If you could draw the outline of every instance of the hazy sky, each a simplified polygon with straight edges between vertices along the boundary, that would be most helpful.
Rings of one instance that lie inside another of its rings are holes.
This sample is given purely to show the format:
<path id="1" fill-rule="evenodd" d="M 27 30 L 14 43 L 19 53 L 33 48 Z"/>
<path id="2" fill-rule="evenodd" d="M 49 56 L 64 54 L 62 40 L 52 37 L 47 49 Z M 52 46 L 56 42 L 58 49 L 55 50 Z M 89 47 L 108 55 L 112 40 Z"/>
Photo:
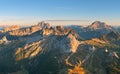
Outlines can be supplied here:
<path id="1" fill-rule="evenodd" d="M 25 24 L 26 25 L 30 24 L 31 25 L 43 20 L 82 20 L 78 22 L 62 22 L 60 23 L 60 21 L 56 22 L 52 22 L 52 24 L 71 24 L 79 24 L 83 25 L 87 24 L 87 25 L 92 23 L 92 22 L 97 20 L 106 22 L 107 24 L 114 25 L 120 25 L 120 0 L 0 0 L 0 24 L 6 25 L 7 24 L 17 24 L 21 25 Z M 82 21 L 83 20 L 85 21 Z"/>

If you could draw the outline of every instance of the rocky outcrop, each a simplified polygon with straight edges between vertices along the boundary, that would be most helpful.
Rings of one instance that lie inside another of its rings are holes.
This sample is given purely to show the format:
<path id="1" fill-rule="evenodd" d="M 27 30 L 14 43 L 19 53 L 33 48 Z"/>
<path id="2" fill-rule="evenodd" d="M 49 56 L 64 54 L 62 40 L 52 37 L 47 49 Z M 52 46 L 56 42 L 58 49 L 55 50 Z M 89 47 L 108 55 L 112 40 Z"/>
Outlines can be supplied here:
<path id="1" fill-rule="evenodd" d="M 79 44 L 79 41 L 73 36 L 75 35 L 69 34 L 68 35 L 64 35 L 60 36 L 56 35 L 51 35 L 44 38 L 37 42 L 29 43 L 31 44 L 26 44 L 24 48 L 21 48 L 17 49 L 16 54 L 15 52 L 16 58 L 16 60 L 21 60 L 22 59 L 35 57 L 36 55 L 46 53 L 53 50 L 57 50 L 61 52 L 62 53 L 71 53 L 69 52 L 75 53 Z M 19 55 L 22 55 L 22 57 L 19 57 Z"/>
<path id="2" fill-rule="evenodd" d="M 72 34 L 69 34 L 67 38 L 69 39 L 70 43 L 69 42 L 70 51 L 74 53 L 75 53 L 79 45 L 79 41 L 77 40 L 76 39 Z"/>
<path id="3" fill-rule="evenodd" d="M 39 52 L 43 49 L 40 47 L 40 42 L 35 42 L 33 43 L 28 45 L 27 43 L 24 48 L 18 48 L 15 52 L 16 57 L 16 61 L 19 61 L 24 59 L 29 58 L 35 57 L 38 53 L 41 53 Z"/>
<path id="4" fill-rule="evenodd" d="M 63 32 L 59 32 L 60 28 L 59 30 L 57 29 L 53 30 L 55 29 L 54 28 L 52 29 L 43 29 L 43 35 L 47 35 L 45 37 L 41 37 L 41 39 L 36 41 L 37 42 L 32 42 L 30 39 L 32 39 L 31 37 L 29 40 L 29 42 L 26 42 L 30 44 L 26 44 L 24 48 L 20 48 L 16 51 L 15 56 L 16 54 L 16 58 L 17 60 L 21 60 L 22 59 L 35 57 L 37 55 L 41 53 L 42 54 L 52 50 L 57 50 L 61 52 L 62 53 L 71 53 L 69 52 L 75 53 L 77 49 L 78 45 L 79 47 L 79 42 L 77 38 L 78 38 L 78 35 L 73 32 L 72 31 L 71 29 L 65 30 L 63 27 L 61 31 Z M 22 54 L 24 55 L 22 56 L 24 57 L 20 58 L 22 57 L 17 57 L 17 56 L 21 55 Z M 55 30 L 58 31 L 57 33 L 53 31 L 55 31 Z M 50 35 L 47 34 L 49 33 Z M 23 53 L 21 52 L 24 52 L 24 54 Z"/>
<path id="5" fill-rule="evenodd" d="M 36 25 L 39 25 L 41 29 L 50 28 L 51 27 L 49 23 L 45 23 L 44 21 L 40 22 Z"/>
<path id="6" fill-rule="evenodd" d="M 36 25 L 29 27 L 19 29 L 15 30 L 9 32 L 10 35 L 20 36 L 29 35 L 38 31 L 44 29 L 50 28 L 50 25 L 49 24 L 44 22 L 41 22 Z"/>
<path id="7" fill-rule="evenodd" d="M 103 29 L 113 29 L 112 26 L 110 26 L 103 22 L 97 21 L 93 22 L 90 26 L 86 27 L 92 30 Z"/>
<path id="8" fill-rule="evenodd" d="M 79 65 L 81 64 L 76 65 L 73 69 L 69 69 L 68 72 L 68 74 L 85 74 L 85 70 Z"/>
<path id="9" fill-rule="evenodd" d="M 7 36 L 3 36 L 0 40 L 0 44 L 4 44 L 2 43 L 7 44 L 8 44 L 12 41 L 8 41 L 6 37 Z"/>
<path id="10" fill-rule="evenodd" d="M 12 25 L 12 26 L 4 28 L 4 32 L 12 31 L 15 30 L 20 29 L 20 26 L 16 25 Z"/>
<path id="11" fill-rule="evenodd" d="M 69 28 L 65 28 L 62 26 L 55 26 L 55 27 L 44 29 L 41 31 L 41 33 L 43 36 L 54 35 L 62 36 L 66 35 L 71 34 L 74 36 L 75 36 L 76 39 L 81 40 L 83 39 L 78 35 L 80 34 L 78 34 L 73 30 Z"/>

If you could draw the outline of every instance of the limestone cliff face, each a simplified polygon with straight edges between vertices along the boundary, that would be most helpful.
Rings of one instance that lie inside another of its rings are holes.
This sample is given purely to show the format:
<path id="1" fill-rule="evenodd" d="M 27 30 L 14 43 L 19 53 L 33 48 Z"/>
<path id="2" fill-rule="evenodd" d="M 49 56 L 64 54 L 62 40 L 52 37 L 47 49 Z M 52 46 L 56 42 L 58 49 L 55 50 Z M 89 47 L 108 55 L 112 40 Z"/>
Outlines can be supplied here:
<path id="1" fill-rule="evenodd" d="M 35 57 L 42 49 L 40 46 L 40 42 L 38 42 L 34 43 L 36 42 L 33 43 L 28 45 L 27 43 L 24 48 L 18 48 L 15 52 L 16 57 L 16 61 L 22 60 L 23 59 Z"/>
<path id="2" fill-rule="evenodd" d="M 16 25 L 12 25 L 12 26 L 4 28 L 5 33 L 6 32 L 15 30 L 20 29 L 20 26 Z"/>
<path id="3" fill-rule="evenodd" d="M 44 22 L 41 22 L 36 25 L 30 27 L 22 28 L 15 30 L 10 31 L 9 33 L 10 35 L 21 36 L 28 35 L 36 32 L 40 30 L 45 29 L 50 27 L 50 25 Z"/>
<path id="4" fill-rule="evenodd" d="M 41 31 L 41 34 L 44 36 L 52 35 L 56 35 L 61 36 L 71 34 L 77 39 L 80 40 L 78 39 L 82 39 L 75 31 L 70 28 L 65 28 L 62 26 L 55 26 L 55 27 L 44 29 Z"/>
<path id="5" fill-rule="evenodd" d="M 6 36 L 3 36 L 0 40 L 0 44 L 4 44 L 2 43 L 6 44 L 9 44 L 11 42 L 7 40 Z"/>
<path id="6" fill-rule="evenodd" d="M 99 29 L 114 29 L 112 27 L 103 22 L 97 21 L 93 22 L 90 26 L 87 27 L 90 29 L 96 30 Z"/>
<path id="7" fill-rule="evenodd" d="M 79 41 L 77 40 L 82 40 L 78 34 L 73 30 L 69 28 L 65 28 L 61 26 L 58 26 L 54 27 L 50 29 L 43 29 L 42 32 L 43 37 L 44 36 L 48 36 L 48 39 L 49 37 L 52 38 L 47 40 L 47 41 L 48 43 L 45 44 L 48 44 L 49 43 L 50 47 L 52 45 L 50 44 L 54 44 L 53 48 L 56 47 L 65 51 L 66 52 L 74 52 L 72 53 L 76 52 L 77 48 L 79 44 Z M 48 41 L 48 40 L 52 40 L 50 41 Z M 55 43 L 51 43 L 52 42 L 53 42 Z"/>
<path id="8" fill-rule="evenodd" d="M 75 53 L 79 45 L 79 41 L 77 40 L 76 39 L 72 34 L 70 34 L 66 37 L 68 38 L 70 42 L 69 43 L 70 51 L 74 53 Z"/>
<path id="9" fill-rule="evenodd" d="M 50 51 L 57 50 L 62 53 L 71 53 L 69 52 L 75 53 L 79 45 L 79 42 L 76 38 L 72 33 L 68 33 L 67 35 L 49 35 L 44 37 L 40 40 L 39 41 L 30 43 L 25 45 L 24 48 L 21 48 L 17 49 L 15 54 L 16 56 L 16 60 L 20 60 L 26 58 L 30 58 L 34 57 L 39 54 L 44 54 Z M 22 57 L 19 57 L 19 55 L 22 55 Z"/>
<path id="10" fill-rule="evenodd" d="M 41 33 L 43 34 L 41 35 L 48 35 L 53 34 L 53 30 L 51 29 L 43 29 Z"/>
<path id="11" fill-rule="evenodd" d="M 27 35 L 31 34 L 31 28 L 21 28 L 23 29 L 15 30 L 8 33 L 11 35 L 15 35 L 20 36 Z"/>

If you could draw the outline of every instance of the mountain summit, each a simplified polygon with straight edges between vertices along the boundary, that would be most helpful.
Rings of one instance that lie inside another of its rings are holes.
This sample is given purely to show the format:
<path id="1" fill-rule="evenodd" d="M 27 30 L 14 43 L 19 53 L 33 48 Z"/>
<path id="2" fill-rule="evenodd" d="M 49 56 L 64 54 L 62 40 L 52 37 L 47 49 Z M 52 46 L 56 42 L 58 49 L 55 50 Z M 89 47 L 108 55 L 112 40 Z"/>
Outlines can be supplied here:
<path id="1" fill-rule="evenodd" d="M 93 30 L 102 29 L 112 29 L 112 27 L 103 22 L 97 21 L 93 22 L 89 27 L 88 25 L 88 28 Z"/>

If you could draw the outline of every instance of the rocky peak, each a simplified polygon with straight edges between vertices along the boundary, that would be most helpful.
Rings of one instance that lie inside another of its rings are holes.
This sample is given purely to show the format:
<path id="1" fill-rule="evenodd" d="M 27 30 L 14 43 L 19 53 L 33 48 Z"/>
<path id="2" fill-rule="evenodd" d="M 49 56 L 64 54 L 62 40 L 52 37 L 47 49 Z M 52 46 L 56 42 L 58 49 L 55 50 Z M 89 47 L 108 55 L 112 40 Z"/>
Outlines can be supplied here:
<path id="1" fill-rule="evenodd" d="M 7 41 L 7 40 L 6 36 L 3 36 L 1 40 L 3 41 Z"/>
<path id="2" fill-rule="evenodd" d="M 10 26 L 5 28 L 4 29 L 5 32 L 10 31 L 16 30 L 21 28 L 19 27 L 21 26 L 15 25 Z"/>
<path id="3" fill-rule="evenodd" d="M 36 25 L 30 26 L 31 27 L 22 28 L 15 30 L 9 32 L 10 35 L 14 35 L 21 36 L 28 35 L 36 32 L 40 30 L 47 29 L 51 28 L 50 27 L 50 25 L 49 24 L 44 22 L 41 22 Z"/>
<path id="4" fill-rule="evenodd" d="M 69 33 L 65 35 L 57 35 L 53 34 L 46 37 L 45 38 L 43 43 L 41 44 L 47 47 L 46 49 L 51 50 L 49 49 L 53 49 L 60 50 L 63 54 L 63 52 L 67 52 L 67 53 L 71 52 L 75 53 L 79 44 L 79 42 L 76 38 L 75 35 L 71 34 L 73 33 Z M 43 46 L 42 48 L 44 48 Z"/>
<path id="5" fill-rule="evenodd" d="M 55 27 L 44 29 L 43 29 L 41 33 L 43 33 L 41 34 L 45 36 L 50 35 L 54 35 L 63 36 L 71 34 L 74 36 L 75 36 L 75 38 L 79 40 L 80 39 L 81 41 L 82 37 L 81 39 L 80 36 L 73 30 L 69 28 L 65 28 L 62 26 L 55 26 Z"/>
<path id="6" fill-rule="evenodd" d="M 14 55 L 18 55 L 22 53 L 23 52 L 24 52 L 23 57 L 24 58 L 18 57 L 15 58 L 18 60 L 20 60 L 26 58 L 32 58 L 39 54 L 44 54 L 50 51 L 57 51 L 61 53 L 72 53 L 70 52 L 75 53 L 79 45 L 79 41 L 76 39 L 74 35 L 70 34 L 66 35 L 51 35 L 47 36 L 40 40 L 39 41 L 30 43 L 25 45 L 24 47 L 17 50 L 16 49 L 16 54 Z"/>
<path id="7" fill-rule="evenodd" d="M 70 51 L 74 53 L 75 53 L 79 45 L 79 42 L 80 41 L 76 40 L 75 36 L 74 36 L 71 34 L 70 34 L 66 37 L 68 38 L 70 42 L 69 43 Z"/>
<path id="8" fill-rule="evenodd" d="M 0 40 L 0 44 L 4 44 L 2 43 L 7 44 L 9 44 L 11 42 L 7 40 L 9 39 L 6 38 L 6 36 L 3 36 Z"/>
<path id="9" fill-rule="evenodd" d="M 45 23 L 45 21 L 41 21 L 43 22 L 40 22 L 36 25 L 40 26 L 41 29 L 50 28 L 50 24 L 49 23 Z"/>
<path id="10" fill-rule="evenodd" d="M 97 21 L 93 22 L 90 26 L 87 27 L 90 29 L 96 30 L 97 29 L 112 29 L 112 27 L 103 22 Z"/>

